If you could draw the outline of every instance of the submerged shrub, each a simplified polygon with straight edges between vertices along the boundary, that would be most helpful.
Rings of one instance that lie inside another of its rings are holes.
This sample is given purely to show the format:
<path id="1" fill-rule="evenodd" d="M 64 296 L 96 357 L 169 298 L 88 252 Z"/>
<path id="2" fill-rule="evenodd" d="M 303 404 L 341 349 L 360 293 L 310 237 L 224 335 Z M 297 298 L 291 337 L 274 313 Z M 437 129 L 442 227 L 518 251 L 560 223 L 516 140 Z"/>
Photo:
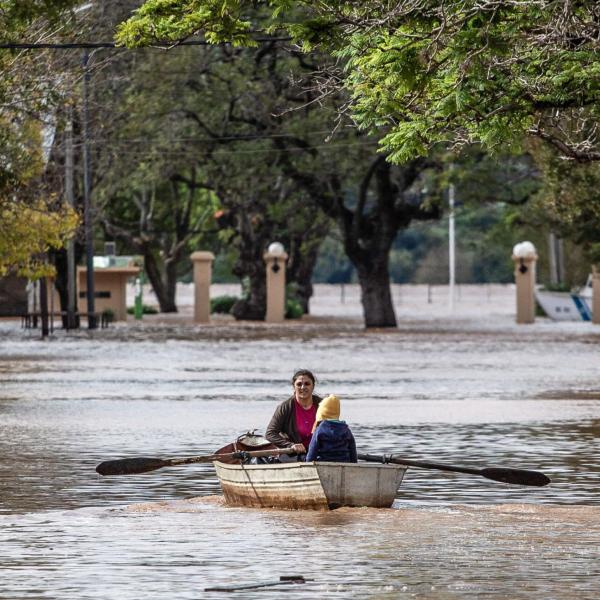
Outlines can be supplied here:
<path id="1" fill-rule="evenodd" d="M 142 309 L 142 313 L 145 314 L 158 314 L 159 311 L 155 307 L 144 304 L 143 303 Z M 135 310 L 135 308 L 131 306 L 127 308 L 127 313 L 130 314 L 134 314 Z"/>
<path id="2" fill-rule="evenodd" d="M 293 298 L 289 298 L 286 300 L 285 313 L 285 319 L 292 319 L 301 318 L 304 313 L 302 306 L 299 301 Z"/>
<path id="3" fill-rule="evenodd" d="M 215 313 L 230 314 L 234 304 L 237 302 L 238 298 L 237 296 L 223 295 L 210 299 L 210 312 Z"/>

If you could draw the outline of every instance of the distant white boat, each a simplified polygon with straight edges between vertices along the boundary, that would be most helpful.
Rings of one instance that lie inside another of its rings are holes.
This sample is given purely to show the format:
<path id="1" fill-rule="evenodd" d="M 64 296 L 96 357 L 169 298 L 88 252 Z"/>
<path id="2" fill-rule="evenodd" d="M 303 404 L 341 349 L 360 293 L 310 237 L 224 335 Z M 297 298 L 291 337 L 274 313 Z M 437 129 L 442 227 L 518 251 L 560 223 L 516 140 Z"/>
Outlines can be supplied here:
<path id="1" fill-rule="evenodd" d="M 537 289 L 535 293 L 536 300 L 548 317 L 554 320 L 565 321 L 591 321 L 592 315 L 591 304 L 592 306 L 592 277 L 590 274 L 585 285 L 575 292 L 556 292 Z"/>

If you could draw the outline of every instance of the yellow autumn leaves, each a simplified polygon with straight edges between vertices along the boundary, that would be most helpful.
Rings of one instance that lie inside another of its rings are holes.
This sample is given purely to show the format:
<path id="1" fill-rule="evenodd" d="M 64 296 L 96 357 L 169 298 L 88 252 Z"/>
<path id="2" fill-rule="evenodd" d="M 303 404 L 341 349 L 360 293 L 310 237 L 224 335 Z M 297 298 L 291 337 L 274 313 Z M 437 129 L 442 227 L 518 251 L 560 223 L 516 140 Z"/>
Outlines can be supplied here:
<path id="1" fill-rule="evenodd" d="M 61 248 L 73 234 L 79 222 L 78 214 L 67 205 L 51 206 L 50 202 L 40 199 L 33 202 L 9 201 L 0 200 L 0 277 L 10 272 L 33 279 L 54 274 L 54 268 L 46 263 L 43 255 L 51 248 Z"/>

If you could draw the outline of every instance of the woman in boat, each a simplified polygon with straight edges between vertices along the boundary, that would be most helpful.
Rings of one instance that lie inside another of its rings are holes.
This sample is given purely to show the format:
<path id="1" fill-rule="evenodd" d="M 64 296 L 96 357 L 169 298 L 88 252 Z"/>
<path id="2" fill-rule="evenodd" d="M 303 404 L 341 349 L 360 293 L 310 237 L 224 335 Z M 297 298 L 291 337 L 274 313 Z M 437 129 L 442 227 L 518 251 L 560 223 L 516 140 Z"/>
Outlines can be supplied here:
<path id="1" fill-rule="evenodd" d="M 295 372 L 292 378 L 293 394 L 277 407 L 266 430 L 265 438 L 279 448 L 291 448 L 299 455 L 305 454 L 310 443 L 318 406 L 322 399 L 313 393 L 316 381 L 315 377 L 311 371 L 302 369 Z"/>
<path id="2" fill-rule="evenodd" d="M 357 454 L 354 436 L 346 423 L 339 420 L 340 412 L 340 401 L 335 395 L 329 395 L 321 401 L 317 410 L 313 434 L 306 457 L 306 462 L 318 461 L 341 462 L 357 463 Z"/>

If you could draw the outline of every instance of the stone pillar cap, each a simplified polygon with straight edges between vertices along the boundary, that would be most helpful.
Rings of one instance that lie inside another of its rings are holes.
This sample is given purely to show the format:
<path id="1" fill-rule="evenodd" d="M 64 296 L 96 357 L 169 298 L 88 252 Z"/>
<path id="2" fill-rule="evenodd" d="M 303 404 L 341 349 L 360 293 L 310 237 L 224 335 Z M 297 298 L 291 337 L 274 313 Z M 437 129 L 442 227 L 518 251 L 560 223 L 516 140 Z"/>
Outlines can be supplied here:
<path id="1" fill-rule="evenodd" d="M 197 251 L 193 253 L 192 253 L 190 257 L 192 261 L 210 260 L 214 260 L 214 258 L 215 258 L 213 253 L 209 251 Z"/>
<path id="2" fill-rule="evenodd" d="M 263 255 L 264 260 L 273 260 L 278 259 L 287 260 L 288 256 L 288 254 L 284 252 L 282 253 L 273 253 L 265 252 Z"/>
<path id="3" fill-rule="evenodd" d="M 526 257 L 521 257 L 515 256 L 513 253 L 512 258 L 512 260 L 516 262 L 522 261 L 527 262 L 531 262 L 538 259 L 538 255 L 536 254 Z"/>

